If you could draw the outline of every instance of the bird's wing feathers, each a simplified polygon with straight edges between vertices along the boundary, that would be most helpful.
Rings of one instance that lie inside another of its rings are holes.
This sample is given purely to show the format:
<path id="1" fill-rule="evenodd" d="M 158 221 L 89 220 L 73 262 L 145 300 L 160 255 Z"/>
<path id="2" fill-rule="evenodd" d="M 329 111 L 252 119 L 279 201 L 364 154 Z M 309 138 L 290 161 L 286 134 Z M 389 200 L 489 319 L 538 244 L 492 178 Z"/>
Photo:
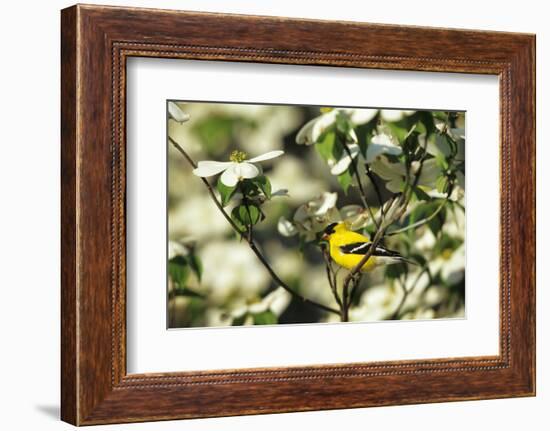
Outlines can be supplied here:
<path id="1" fill-rule="evenodd" d="M 371 242 L 355 242 L 340 246 L 340 249 L 343 254 L 351 254 L 364 255 L 369 252 L 369 250 L 372 244 Z M 377 246 L 372 255 L 382 257 L 394 257 L 398 258 L 402 257 L 399 253 L 387 249 L 379 245 Z"/>

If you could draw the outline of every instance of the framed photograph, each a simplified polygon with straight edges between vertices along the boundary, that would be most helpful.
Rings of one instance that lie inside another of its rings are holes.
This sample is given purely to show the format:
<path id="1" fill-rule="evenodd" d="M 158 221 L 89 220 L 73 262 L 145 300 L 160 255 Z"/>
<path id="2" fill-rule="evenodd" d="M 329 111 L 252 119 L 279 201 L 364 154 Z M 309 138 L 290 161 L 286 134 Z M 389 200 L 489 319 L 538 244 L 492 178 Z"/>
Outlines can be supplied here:
<path id="1" fill-rule="evenodd" d="M 81 425 L 528 396 L 535 395 L 535 36 L 522 34 L 79 5 L 62 10 L 62 385 L 61 416 L 66 422 Z"/>

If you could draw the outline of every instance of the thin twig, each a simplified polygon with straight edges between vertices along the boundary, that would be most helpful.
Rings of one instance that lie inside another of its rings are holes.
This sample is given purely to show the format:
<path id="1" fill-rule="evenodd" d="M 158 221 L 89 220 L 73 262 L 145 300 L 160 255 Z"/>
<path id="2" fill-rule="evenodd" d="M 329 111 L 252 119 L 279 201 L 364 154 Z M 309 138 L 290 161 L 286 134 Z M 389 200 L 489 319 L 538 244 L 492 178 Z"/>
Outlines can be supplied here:
<path id="1" fill-rule="evenodd" d="M 381 192 L 379 187 L 376 181 L 368 163 L 365 163 L 365 165 L 366 173 L 374 188 L 376 193 L 379 204 L 380 210 L 382 215 L 384 215 L 383 208 L 383 201 Z"/>
<path id="2" fill-rule="evenodd" d="M 394 320 L 398 318 L 405 303 L 408 297 L 416 287 L 422 275 L 428 270 L 428 266 L 424 266 L 421 270 L 413 282 L 411 288 L 407 289 L 404 283 L 399 282 L 404 293 L 398 306 L 392 315 L 391 314 L 390 320 Z"/>
<path id="3" fill-rule="evenodd" d="M 322 252 L 325 262 L 327 279 L 332 292 L 335 299 L 339 307 L 341 312 L 341 317 L 342 315 L 343 306 L 342 301 L 337 291 L 337 286 L 335 274 L 333 270 L 329 254 L 327 250 L 323 250 Z"/>
<path id="4" fill-rule="evenodd" d="M 274 281 L 292 295 L 304 303 L 308 304 L 332 313 L 340 315 L 340 311 L 304 297 L 296 292 L 280 279 L 258 248 L 253 239 L 250 235 L 244 237 L 245 232 L 241 231 L 239 228 L 227 213 L 217 198 L 214 190 L 211 185 L 206 179 L 201 177 L 201 179 L 207 188 L 213 200 L 220 211 L 233 228 L 241 237 L 245 238 L 251 249 L 263 265 L 267 270 Z M 172 144 L 184 157 L 193 168 L 197 167 L 196 163 L 193 160 L 179 144 L 170 137 L 168 139 Z"/>
<path id="5" fill-rule="evenodd" d="M 363 274 L 361 273 L 359 273 L 357 279 L 352 287 L 350 294 L 350 299 L 349 303 L 352 304 L 357 291 L 361 283 L 361 281 Z"/>
<path id="6" fill-rule="evenodd" d="M 358 169 L 358 165 L 357 161 L 353 158 L 350 150 L 346 143 L 344 139 L 343 147 L 347 154 L 350 159 L 353 166 L 354 175 L 356 179 L 359 190 L 360 198 L 364 206 L 367 210 L 371 218 L 374 222 L 378 229 L 379 225 L 375 218 L 372 210 L 368 203 L 365 191 L 363 187 L 362 183 Z"/>

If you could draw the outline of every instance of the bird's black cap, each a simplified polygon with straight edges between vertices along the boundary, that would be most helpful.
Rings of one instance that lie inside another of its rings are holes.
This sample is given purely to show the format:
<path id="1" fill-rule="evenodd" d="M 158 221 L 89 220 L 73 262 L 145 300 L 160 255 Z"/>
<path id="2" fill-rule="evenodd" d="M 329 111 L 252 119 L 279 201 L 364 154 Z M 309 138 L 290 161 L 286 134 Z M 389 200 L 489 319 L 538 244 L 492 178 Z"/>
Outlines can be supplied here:
<path id="1" fill-rule="evenodd" d="M 323 234 L 330 235 L 335 232 L 335 227 L 336 227 L 338 223 L 330 223 L 325 229 Z"/>

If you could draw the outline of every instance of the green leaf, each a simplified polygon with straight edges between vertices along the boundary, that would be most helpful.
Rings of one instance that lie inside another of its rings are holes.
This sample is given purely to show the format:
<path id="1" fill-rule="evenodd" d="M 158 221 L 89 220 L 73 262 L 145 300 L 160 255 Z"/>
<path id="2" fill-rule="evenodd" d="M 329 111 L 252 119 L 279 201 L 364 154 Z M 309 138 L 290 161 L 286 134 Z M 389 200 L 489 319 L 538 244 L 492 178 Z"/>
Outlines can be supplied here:
<path id="1" fill-rule="evenodd" d="M 405 126 L 401 126 L 400 123 L 388 123 L 389 130 L 390 130 L 393 135 L 397 138 L 400 143 L 404 143 L 403 142 L 409 131 L 409 129 Z"/>
<path id="2" fill-rule="evenodd" d="M 271 311 L 270 310 L 266 310 L 266 311 L 256 314 L 253 315 L 254 324 L 257 325 L 266 325 L 277 324 L 278 320 L 276 315 Z"/>
<path id="3" fill-rule="evenodd" d="M 418 139 L 419 133 L 415 130 L 417 125 L 413 125 L 407 134 L 404 140 L 402 147 L 404 153 L 413 155 L 416 153 L 418 146 Z"/>
<path id="4" fill-rule="evenodd" d="M 415 188 L 414 186 L 413 192 L 418 201 L 430 201 L 431 199 L 431 197 L 423 190 L 420 187 L 416 186 Z"/>
<path id="5" fill-rule="evenodd" d="M 190 267 L 197 277 L 200 282 L 202 280 L 201 279 L 203 271 L 203 266 L 201 261 L 196 254 L 192 254 L 188 256 L 188 262 Z"/>
<path id="6" fill-rule="evenodd" d="M 348 170 L 341 174 L 342 175 L 337 176 L 337 180 L 345 193 L 347 194 L 348 190 L 352 183 L 353 178 L 349 168 Z"/>
<path id="7" fill-rule="evenodd" d="M 411 260 L 415 261 L 416 262 L 421 266 L 424 266 L 427 262 L 426 258 L 421 254 L 417 253 L 414 253 L 409 256 Z"/>
<path id="8" fill-rule="evenodd" d="M 374 129 L 376 129 L 377 121 L 379 115 L 377 114 L 374 119 L 369 122 L 365 124 L 360 125 L 355 128 L 356 133 L 360 150 L 363 156 L 366 156 L 367 147 L 372 137 Z"/>
<path id="9" fill-rule="evenodd" d="M 258 206 L 253 204 L 249 204 L 247 205 L 240 205 L 234 208 L 231 214 L 232 219 L 235 221 L 240 228 L 245 228 L 249 226 L 253 226 L 261 220 L 262 215 L 260 210 Z"/>
<path id="10" fill-rule="evenodd" d="M 403 274 L 407 274 L 408 270 L 407 264 L 403 263 L 398 263 L 396 264 L 392 264 L 387 266 L 385 274 L 386 277 L 390 279 L 396 279 L 400 278 Z"/>
<path id="11" fill-rule="evenodd" d="M 433 116 L 433 113 L 429 111 L 417 111 L 417 114 L 421 123 L 423 124 L 426 130 L 427 137 L 435 132 L 436 128 L 435 129 L 435 124 Z"/>
<path id="12" fill-rule="evenodd" d="M 199 298 L 204 299 L 203 295 L 190 289 L 186 287 L 179 287 L 175 288 L 174 292 L 176 296 L 181 296 Z"/>
<path id="13" fill-rule="evenodd" d="M 177 287 L 184 287 L 186 281 L 189 275 L 189 268 L 187 259 L 183 256 L 176 256 L 168 261 L 168 271 L 170 277 Z"/>
<path id="14" fill-rule="evenodd" d="M 267 199 L 271 198 L 272 189 L 270 181 L 266 176 L 262 175 L 257 177 L 252 180 L 261 190 Z"/>
<path id="15" fill-rule="evenodd" d="M 234 318 L 232 322 L 232 326 L 243 326 L 246 319 L 247 315 L 245 312 L 242 316 L 236 317 Z"/>
<path id="16" fill-rule="evenodd" d="M 442 153 L 439 153 L 435 155 L 435 158 L 437 165 L 442 171 L 446 171 L 449 167 L 449 165 L 447 159 Z"/>
<path id="17" fill-rule="evenodd" d="M 317 151 L 320 155 L 325 161 L 332 160 L 334 159 L 333 155 L 333 151 L 336 140 L 336 134 L 334 130 L 325 133 L 320 137 L 315 147 Z"/>
<path id="18" fill-rule="evenodd" d="M 446 211 L 445 207 L 443 207 L 436 216 L 431 219 L 428 223 L 428 226 L 436 238 L 441 229 L 445 223 L 446 215 Z M 440 205 L 439 201 L 436 205 Z"/>
<path id="19" fill-rule="evenodd" d="M 219 179 L 218 179 L 216 187 L 220 194 L 221 200 L 221 204 L 225 207 L 229 202 L 232 196 L 233 196 L 237 189 L 237 185 L 230 187 L 221 182 L 221 175 Z"/>
<path id="20" fill-rule="evenodd" d="M 441 193 L 445 193 L 447 189 L 447 182 L 448 184 L 447 177 L 443 175 L 437 178 L 435 183 L 437 191 Z"/>
<path id="21" fill-rule="evenodd" d="M 353 127 L 347 115 L 348 114 L 342 113 L 344 112 L 339 111 L 336 117 L 336 121 L 337 129 L 340 132 L 345 135 L 348 135 Z"/>

